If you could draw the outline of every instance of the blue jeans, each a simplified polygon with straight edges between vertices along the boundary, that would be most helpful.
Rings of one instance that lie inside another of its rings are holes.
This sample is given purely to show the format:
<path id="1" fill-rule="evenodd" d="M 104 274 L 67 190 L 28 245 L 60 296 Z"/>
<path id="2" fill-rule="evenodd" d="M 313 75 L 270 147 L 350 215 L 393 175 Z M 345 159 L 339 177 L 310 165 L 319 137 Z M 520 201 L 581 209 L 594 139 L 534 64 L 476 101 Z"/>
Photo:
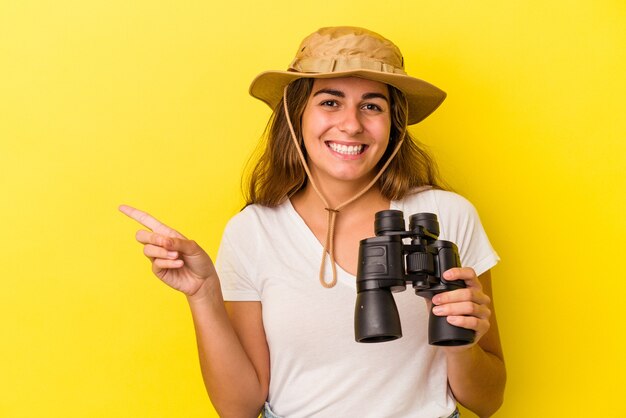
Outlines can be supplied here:
<path id="1" fill-rule="evenodd" d="M 273 413 L 273 412 L 270 407 L 269 403 L 266 402 L 263 410 L 261 416 L 263 418 L 281 418 L 281 417 Z M 459 418 L 460 414 L 458 409 L 457 409 L 447 418 Z"/>

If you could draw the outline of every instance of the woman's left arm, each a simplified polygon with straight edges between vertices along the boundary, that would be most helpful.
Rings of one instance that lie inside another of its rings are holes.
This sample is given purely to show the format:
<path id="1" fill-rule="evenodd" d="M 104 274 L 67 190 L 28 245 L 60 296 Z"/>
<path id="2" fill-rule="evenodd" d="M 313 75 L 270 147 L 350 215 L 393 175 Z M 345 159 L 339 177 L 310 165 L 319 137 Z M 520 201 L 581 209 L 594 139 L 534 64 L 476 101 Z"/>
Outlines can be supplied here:
<path id="1" fill-rule="evenodd" d="M 454 347 L 444 347 L 447 359 L 449 385 L 458 402 L 481 417 L 489 417 L 502 405 L 506 377 L 504 360 L 492 298 L 491 277 L 490 271 L 485 272 L 478 278 L 472 268 L 453 268 L 444 273 L 445 280 L 465 280 L 466 288 L 442 293 L 433 297 L 433 312 L 440 316 L 447 316 L 447 321 L 454 325 L 475 330 L 476 336 L 474 343 L 470 345 Z"/>

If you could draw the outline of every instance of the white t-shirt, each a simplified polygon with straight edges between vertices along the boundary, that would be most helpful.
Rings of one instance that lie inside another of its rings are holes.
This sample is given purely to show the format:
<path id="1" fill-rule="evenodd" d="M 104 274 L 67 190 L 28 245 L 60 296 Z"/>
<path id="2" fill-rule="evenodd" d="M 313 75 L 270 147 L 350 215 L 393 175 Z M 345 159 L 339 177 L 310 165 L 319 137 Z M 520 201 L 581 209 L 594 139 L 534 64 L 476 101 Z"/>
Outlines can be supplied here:
<path id="1" fill-rule="evenodd" d="M 323 247 L 288 200 L 274 209 L 252 204 L 232 218 L 225 230 L 216 262 L 225 301 L 261 301 L 263 320 L 270 353 L 271 375 L 268 401 L 276 414 L 285 417 L 447 417 L 455 410 L 456 403 L 448 387 L 445 357 L 442 349 L 427 344 L 428 312 L 423 298 L 416 296 L 412 288 L 394 295 L 402 324 L 403 338 L 383 343 L 356 343 L 354 335 L 354 308 L 356 297 L 355 277 L 337 266 L 338 285 L 329 290 L 319 284 L 319 266 Z M 454 193 L 440 190 L 428 190 L 391 203 L 391 209 L 403 210 L 406 222 L 412 213 L 427 212 L 436 213 L 440 224 L 440 239 L 457 243 L 463 266 L 473 267 L 478 275 L 492 268 L 499 259 L 490 244 L 474 208 L 466 199 Z"/>

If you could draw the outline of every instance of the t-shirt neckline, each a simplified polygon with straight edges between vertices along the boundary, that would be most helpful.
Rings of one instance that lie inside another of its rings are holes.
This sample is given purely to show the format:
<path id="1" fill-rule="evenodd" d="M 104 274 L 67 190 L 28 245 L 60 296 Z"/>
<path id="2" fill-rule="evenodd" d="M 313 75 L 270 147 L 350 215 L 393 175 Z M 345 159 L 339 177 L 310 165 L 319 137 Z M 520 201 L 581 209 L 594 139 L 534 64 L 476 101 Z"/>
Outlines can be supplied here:
<path id="1" fill-rule="evenodd" d="M 323 251 L 323 245 L 308 226 L 304 220 L 296 210 L 289 198 L 285 202 L 285 207 L 287 212 L 298 228 L 301 234 L 307 241 L 307 245 L 316 250 L 319 255 L 320 262 L 321 264 L 321 255 Z M 356 288 L 356 276 L 346 271 L 336 262 L 337 276 L 337 280 L 353 288 Z M 390 210 L 399 209 L 399 202 L 392 200 L 390 203 Z M 327 260 L 327 270 L 330 275 L 330 257 L 326 254 Z"/>

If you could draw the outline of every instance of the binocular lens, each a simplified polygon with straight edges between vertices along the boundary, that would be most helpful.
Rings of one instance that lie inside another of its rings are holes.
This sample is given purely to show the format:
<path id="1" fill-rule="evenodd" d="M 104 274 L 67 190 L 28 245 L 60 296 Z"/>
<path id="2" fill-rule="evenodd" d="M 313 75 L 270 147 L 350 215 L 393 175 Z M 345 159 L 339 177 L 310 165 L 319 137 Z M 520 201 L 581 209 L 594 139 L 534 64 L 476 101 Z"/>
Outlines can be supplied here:
<path id="1" fill-rule="evenodd" d="M 409 230 L 414 231 L 420 226 L 431 235 L 435 237 L 439 237 L 439 225 L 438 220 L 436 214 L 428 213 L 420 213 L 409 216 Z"/>
<path id="2" fill-rule="evenodd" d="M 401 325 L 397 308 L 390 290 L 376 289 L 358 293 L 355 308 L 355 338 L 357 342 L 382 342 L 394 340 L 402 336 Z"/>
<path id="3" fill-rule="evenodd" d="M 404 231 L 405 227 L 405 223 L 402 211 L 396 210 L 385 210 L 376 213 L 375 218 L 374 227 L 376 236 L 382 235 L 386 232 Z"/>

